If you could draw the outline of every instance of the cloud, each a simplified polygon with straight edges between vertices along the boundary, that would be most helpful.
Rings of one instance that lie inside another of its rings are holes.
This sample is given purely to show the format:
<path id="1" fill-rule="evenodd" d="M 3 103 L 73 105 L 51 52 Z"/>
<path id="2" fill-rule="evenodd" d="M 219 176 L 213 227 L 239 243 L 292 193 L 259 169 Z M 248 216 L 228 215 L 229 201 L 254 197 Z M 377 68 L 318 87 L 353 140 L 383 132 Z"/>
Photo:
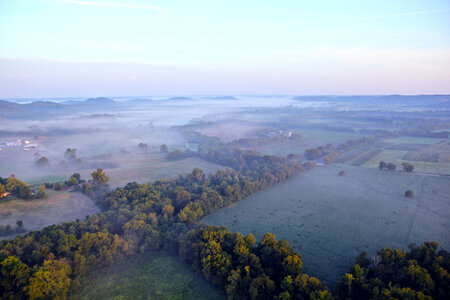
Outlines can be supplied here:
<path id="1" fill-rule="evenodd" d="M 367 20 L 383 19 L 388 18 L 404 17 L 406 16 L 421 15 L 425 14 L 438 13 L 448 11 L 450 10 L 450 9 L 437 9 L 435 10 L 425 10 L 421 11 L 407 12 L 392 14 L 383 15 L 371 17 L 367 18 Z"/>
<path id="2" fill-rule="evenodd" d="M 147 9 L 157 11 L 163 13 L 167 12 L 164 9 L 157 6 L 146 4 L 127 3 L 115 2 L 104 2 L 90 1 L 68 0 L 55 0 L 58 2 L 75 5 L 90 6 L 98 7 L 111 8 L 115 8 L 138 9 Z"/>

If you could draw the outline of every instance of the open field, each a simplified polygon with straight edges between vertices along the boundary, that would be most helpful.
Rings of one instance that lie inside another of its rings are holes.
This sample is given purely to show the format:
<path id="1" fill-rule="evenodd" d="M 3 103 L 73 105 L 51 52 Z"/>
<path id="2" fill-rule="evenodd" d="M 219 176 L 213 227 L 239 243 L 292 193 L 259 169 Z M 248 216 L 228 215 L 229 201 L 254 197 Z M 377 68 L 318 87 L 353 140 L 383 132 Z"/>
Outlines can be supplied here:
<path id="1" fill-rule="evenodd" d="M 104 168 L 105 172 L 110 178 L 109 184 L 112 188 L 116 187 L 123 186 L 129 182 L 135 181 L 141 183 L 146 183 L 165 178 L 173 178 L 177 176 L 192 172 L 193 168 L 199 168 L 206 174 L 216 171 L 225 167 L 197 158 L 193 157 L 175 161 L 168 161 L 159 155 L 151 154 L 140 154 L 136 155 L 126 154 L 118 154 L 110 157 L 110 161 L 118 161 L 118 167 L 114 168 Z M 17 177 L 30 184 L 41 184 L 47 182 L 59 182 L 67 180 L 74 172 L 80 173 L 82 178 L 87 180 L 94 169 L 72 170 L 50 170 L 37 173 L 35 172 L 31 174 L 24 167 L 23 170 L 18 167 L 14 173 Z M 4 176 L 8 176 L 11 174 L 6 172 Z"/>
<path id="2" fill-rule="evenodd" d="M 118 187 L 126 185 L 129 182 L 135 181 L 139 183 L 146 183 L 166 178 L 172 178 L 189 173 L 195 168 L 201 169 L 205 174 L 209 174 L 225 167 L 194 157 L 173 161 L 167 161 L 158 157 L 149 157 L 146 155 L 140 158 L 138 157 L 134 160 L 132 160 L 126 165 L 111 169 L 105 169 L 106 174 L 111 178 L 109 183 L 111 187 Z M 91 170 L 90 172 L 81 173 L 85 178 L 89 178 Z"/>
<path id="3" fill-rule="evenodd" d="M 379 161 L 391 162 L 397 164 L 397 169 L 402 170 L 401 164 L 404 162 L 408 162 L 414 165 L 414 172 L 423 173 L 437 174 L 446 175 L 450 175 L 450 163 L 437 163 L 421 161 L 408 160 L 404 159 L 412 152 L 405 151 L 395 150 L 384 150 L 373 158 L 362 165 L 363 167 L 374 168 L 379 168 Z M 425 155 L 424 153 L 420 155 Z"/>
<path id="4" fill-rule="evenodd" d="M 25 200 L 13 200 L 6 202 L 0 203 L 0 225 L 10 225 L 14 227 L 17 220 L 23 220 L 24 228 L 28 231 L 39 230 L 47 226 L 58 223 L 73 221 L 77 219 L 83 220 L 87 215 L 91 215 L 99 212 L 98 208 L 90 198 L 80 193 L 71 193 L 48 191 L 49 197 L 45 199 Z M 13 238 L 12 237 L 3 237 L 5 238 Z"/>
<path id="5" fill-rule="evenodd" d="M 233 207 L 225 208 L 202 219 L 204 223 L 227 226 L 232 230 L 247 234 L 253 232 L 258 239 L 266 232 L 272 232 L 279 238 L 287 239 L 303 257 L 305 271 L 323 280 L 332 286 L 352 265 L 355 258 L 361 251 L 365 251 L 371 256 L 375 255 L 376 251 L 385 246 L 397 247 L 405 249 L 410 242 L 421 243 L 425 241 L 439 241 L 446 249 L 450 248 L 450 200 L 450 178 L 442 176 L 426 176 L 401 172 L 390 172 L 339 164 L 334 164 L 327 166 L 314 168 L 270 189 L 243 200 Z M 404 198 L 404 192 L 410 188 L 414 193 L 414 198 Z M 340 170 L 345 171 L 345 176 L 337 176 Z"/>
<path id="6" fill-rule="evenodd" d="M 429 144 L 434 145 L 438 144 L 447 143 L 447 145 L 450 141 L 449 139 L 431 138 L 420 137 L 400 136 L 402 137 L 397 137 L 386 140 L 388 142 L 393 144 L 408 143 L 412 143 Z"/>
<path id="7" fill-rule="evenodd" d="M 92 275 L 88 280 L 89 284 L 85 285 L 81 291 L 73 296 L 72 299 L 212 299 L 227 299 L 224 295 L 214 288 L 214 286 L 198 275 L 193 272 L 187 265 L 176 257 L 170 255 L 164 252 L 160 251 L 158 252 L 150 252 L 144 255 L 125 259 L 109 268 Z"/>

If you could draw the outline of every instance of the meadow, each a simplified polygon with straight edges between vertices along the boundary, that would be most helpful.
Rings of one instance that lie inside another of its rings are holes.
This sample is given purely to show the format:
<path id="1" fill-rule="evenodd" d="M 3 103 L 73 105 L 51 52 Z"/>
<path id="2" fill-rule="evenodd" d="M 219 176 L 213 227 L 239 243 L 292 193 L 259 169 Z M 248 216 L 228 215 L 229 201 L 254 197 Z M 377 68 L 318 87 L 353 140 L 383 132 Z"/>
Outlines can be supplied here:
<path id="1" fill-rule="evenodd" d="M 231 207 L 222 209 L 202 219 L 203 223 L 214 225 L 224 225 L 231 229 L 245 234 L 252 233 L 259 239 L 266 232 L 272 232 L 279 238 L 287 239 L 302 256 L 305 271 L 332 285 L 352 266 L 355 258 L 361 251 L 365 251 L 371 256 L 376 255 L 376 251 L 385 246 L 406 249 L 409 243 L 421 243 L 425 241 L 439 241 L 445 249 L 449 249 L 450 204 L 448 196 L 450 192 L 450 178 L 442 176 L 428 176 L 398 172 L 391 172 L 340 164 L 334 164 L 314 168 L 270 189 L 245 199 Z M 406 198 L 404 194 L 410 188 L 414 193 L 414 198 Z M 345 171 L 345 176 L 338 176 L 339 171 Z"/>
<path id="2" fill-rule="evenodd" d="M 50 225 L 65 222 L 70 222 L 77 219 L 84 220 L 87 215 L 91 215 L 100 212 L 99 208 L 94 204 L 93 200 L 80 193 L 74 193 L 58 192 L 47 190 L 48 198 L 44 199 L 24 200 L 16 199 L 0 203 L 0 225 L 10 225 L 14 227 L 17 220 L 22 220 L 26 230 L 29 231 L 39 230 Z M 1 237 L 4 238 L 13 238 L 14 236 Z"/>
<path id="3" fill-rule="evenodd" d="M 223 168 L 223 166 L 216 164 L 194 157 L 173 161 L 164 159 L 163 156 L 156 154 L 116 154 L 108 157 L 109 161 L 113 162 L 117 161 L 117 167 L 111 168 L 104 168 L 106 174 L 110 177 L 109 184 L 111 188 L 123 186 L 130 182 L 146 183 L 166 178 L 172 178 L 189 173 L 195 168 L 202 169 L 205 175 Z M 30 167 L 23 166 L 23 168 L 17 168 L 15 172 L 8 173 L 4 171 L 4 176 L 8 176 L 13 173 L 19 178 L 30 184 L 38 184 L 59 182 L 63 182 L 69 178 L 74 172 L 78 172 L 83 179 L 89 179 L 91 173 L 96 169 L 92 168 L 79 170 L 75 169 L 61 170 L 54 170 L 52 169 L 29 172 Z"/>
<path id="4" fill-rule="evenodd" d="M 172 299 L 176 300 L 199 299 L 226 299 L 226 297 L 211 284 L 203 278 L 192 271 L 189 266 L 176 257 L 162 251 L 150 252 L 140 256 L 126 258 L 120 261 L 112 267 L 99 271 L 90 275 L 82 289 L 77 293 L 70 298 L 72 299 Z"/>

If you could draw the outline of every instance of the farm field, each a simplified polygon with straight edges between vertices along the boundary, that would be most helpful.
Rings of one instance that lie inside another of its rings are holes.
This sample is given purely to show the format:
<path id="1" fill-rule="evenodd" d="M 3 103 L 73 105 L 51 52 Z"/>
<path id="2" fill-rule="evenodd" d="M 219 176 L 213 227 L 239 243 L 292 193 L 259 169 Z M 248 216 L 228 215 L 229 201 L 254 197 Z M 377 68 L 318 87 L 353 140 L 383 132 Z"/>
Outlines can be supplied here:
<path id="1" fill-rule="evenodd" d="M 405 162 L 413 163 L 414 167 L 414 171 L 420 173 L 424 173 L 444 175 L 450 175 L 450 146 L 447 139 L 422 138 L 412 137 L 398 137 L 396 138 L 388 139 L 370 146 L 364 146 L 360 148 L 353 149 L 347 152 L 341 153 L 335 162 L 371 168 L 379 168 L 379 161 L 391 162 L 397 164 L 397 169 L 401 169 L 401 164 Z"/>
<path id="2" fill-rule="evenodd" d="M 379 161 L 391 162 L 397 164 L 397 169 L 402 169 L 401 165 L 404 161 L 410 163 L 414 165 L 414 172 L 423 173 L 437 174 L 444 175 L 450 175 L 450 163 L 438 163 L 422 161 L 410 160 L 406 160 L 405 157 L 407 158 L 412 152 L 397 150 L 384 150 L 374 157 L 361 165 L 364 167 L 373 168 L 379 168 Z"/>
<path id="3" fill-rule="evenodd" d="M 71 193 L 47 191 L 49 197 L 45 199 L 25 200 L 13 200 L 0 203 L 0 225 L 10 225 L 14 227 L 17 220 L 23 220 L 24 228 L 28 231 L 39 230 L 50 225 L 65 222 L 70 222 L 78 219 L 83 220 L 87 215 L 91 215 L 100 212 L 99 209 L 90 198 L 80 193 Z M 12 236 L 2 238 L 12 238 Z"/>
<path id="4" fill-rule="evenodd" d="M 421 243 L 425 241 L 439 241 L 444 248 L 450 248 L 450 200 L 450 178 L 442 176 L 428 176 L 398 172 L 390 172 L 341 164 L 333 164 L 327 166 L 314 168 L 270 189 L 243 200 L 234 206 L 220 210 L 202 219 L 203 223 L 214 225 L 225 225 L 230 229 L 244 234 L 253 233 L 257 238 L 261 238 L 263 233 L 272 232 L 279 238 L 287 239 L 302 256 L 305 271 L 332 285 L 352 266 L 355 258 L 361 251 L 366 251 L 371 257 L 382 247 L 387 246 L 405 249 L 409 243 Z M 414 198 L 404 198 L 404 192 L 410 188 L 414 193 Z M 346 173 L 343 177 L 337 174 L 342 170 Z"/>
<path id="5" fill-rule="evenodd" d="M 71 297 L 71 299 L 186 299 L 226 299 L 225 295 L 219 291 L 210 283 L 195 273 L 183 262 L 176 257 L 170 255 L 162 251 L 150 252 L 142 256 L 126 258 L 118 263 L 111 267 L 93 274 L 87 280 L 88 284 L 83 286 L 83 289 Z"/>
<path id="6" fill-rule="evenodd" d="M 385 140 L 388 142 L 393 144 L 408 143 L 431 144 L 432 145 L 444 143 L 449 143 L 450 141 L 449 139 L 431 138 L 420 137 L 400 136 L 402 137 L 397 137 Z"/>

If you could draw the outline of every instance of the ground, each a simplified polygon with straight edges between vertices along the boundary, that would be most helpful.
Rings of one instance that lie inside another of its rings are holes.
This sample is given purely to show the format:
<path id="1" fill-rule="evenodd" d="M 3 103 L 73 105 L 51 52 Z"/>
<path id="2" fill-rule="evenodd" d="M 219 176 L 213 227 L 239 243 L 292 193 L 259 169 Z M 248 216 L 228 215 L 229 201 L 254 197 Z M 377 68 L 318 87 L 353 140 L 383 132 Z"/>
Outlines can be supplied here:
<path id="1" fill-rule="evenodd" d="M 168 254 L 162 251 L 150 252 L 144 255 L 125 259 L 111 267 L 90 275 L 88 279 L 89 284 L 84 286 L 82 290 L 70 298 L 77 299 L 191 299 L 226 299 L 225 295 L 218 291 L 215 287 L 200 276 L 196 274 L 183 262 L 176 257 Z"/>
<path id="2" fill-rule="evenodd" d="M 22 220 L 26 231 L 35 230 L 39 230 L 47 226 L 59 223 L 73 221 L 77 219 L 83 220 L 87 215 L 91 215 L 99 212 L 99 209 L 90 198 L 80 193 L 71 193 L 48 191 L 49 197 L 45 199 L 25 200 L 13 200 L 0 203 L 0 225 L 10 225 L 14 227 L 17 220 Z M 13 236 L 8 236 L 3 238 L 13 238 Z"/>
<path id="3" fill-rule="evenodd" d="M 295 249 L 303 256 L 305 272 L 318 277 L 327 284 L 332 285 L 352 266 L 355 258 L 361 251 L 365 251 L 371 256 L 375 255 L 377 250 L 385 246 L 406 248 L 409 243 L 421 243 L 425 241 L 439 241 L 446 250 L 450 248 L 449 232 L 450 208 L 450 178 L 445 176 L 427 176 L 402 172 L 391 172 L 340 164 L 333 164 L 328 166 L 316 167 L 270 189 L 243 200 L 233 207 L 222 209 L 204 218 L 202 222 L 214 225 L 225 225 L 230 229 L 244 234 L 253 233 L 260 239 L 263 233 L 272 232 L 279 238 L 287 239 Z M 410 189 L 414 192 L 414 199 L 404 197 L 404 192 Z M 337 175 L 342 170 L 346 172 L 344 176 Z"/>

